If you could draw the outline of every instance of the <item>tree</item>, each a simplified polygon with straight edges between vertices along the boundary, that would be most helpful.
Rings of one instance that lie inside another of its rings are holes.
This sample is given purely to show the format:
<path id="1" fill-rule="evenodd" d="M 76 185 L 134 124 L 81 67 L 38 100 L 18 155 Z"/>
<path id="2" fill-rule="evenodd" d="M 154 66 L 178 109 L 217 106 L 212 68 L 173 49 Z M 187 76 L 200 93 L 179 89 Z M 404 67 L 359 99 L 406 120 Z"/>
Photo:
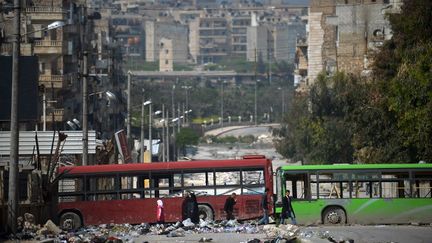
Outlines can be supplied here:
<path id="1" fill-rule="evenodd" d="M 177 146 L 181 149 L 183 155 L 185 155 L 186 151 L 186 146 L 189 145 L 197 145 L 199 141 L 199 136 L 196 132 L 196 131 L 190 128 L 182 128 L 176 137 L 176 142 Z"/>

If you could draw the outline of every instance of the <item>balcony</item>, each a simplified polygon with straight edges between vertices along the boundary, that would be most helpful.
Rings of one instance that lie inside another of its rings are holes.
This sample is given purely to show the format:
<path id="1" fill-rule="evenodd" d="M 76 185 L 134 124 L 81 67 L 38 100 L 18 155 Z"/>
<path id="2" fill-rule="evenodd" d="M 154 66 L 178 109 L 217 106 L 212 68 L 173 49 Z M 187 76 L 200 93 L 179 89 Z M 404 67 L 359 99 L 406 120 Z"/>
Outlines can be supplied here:
<path id="1" fill-rule="evenodd" d="M 0 46 L 0 55 L 12 55 L 13 51 L 13 47 L 12 43 L 2 43 Z M 21 55 L 25 56 L 29 56 L 33 55 L 32 50 L 32 48 L 31 44 L 25 43 L 21 43 L 20 46 L 20 51 Z"/>
<path id="2" fill-rule="evenodd" d="M 34 43 L 34 53 L 37 54 L 62 54 L 64 53 L 63 42 L 64 41 L 58 40 L 36 40 Z"/>
<path id="3" fill-rule="evenodd" d="M 64 119 L 64 109 L 53 109 L 54 115 L 54 121 L 57 122 L 62 122 Z M 48 123 L 52 122 L 52 112 L 47 112 L 46 117 L 46 122 Z M 43 121 L 44 117 L 42 116 L 41 115 L 40 121 Z"/>
<path id="4" fill-rule="evenodd" d="M 66 11 L 64 11 L 61 7 L 45 6 L 38 6 L 34 7 L 30 7 L 25 9 L 26 14 L 31 17 L 31 21 L 38 20 L 49 20 L 53 21 L 58 20 L 65 20 L 66 18 Z"/>
<path id="5" fill-rule="evenodd" d="M 60 89 L 64 87 L 69 80 L 69 77 L 64 75 L 40 75 L 39 78 L 39 84 L 43 84 L 45 87 L 50 88 L 51 88 L 51 84 L 53 84 L 53 88 L 55 88 Z"/>

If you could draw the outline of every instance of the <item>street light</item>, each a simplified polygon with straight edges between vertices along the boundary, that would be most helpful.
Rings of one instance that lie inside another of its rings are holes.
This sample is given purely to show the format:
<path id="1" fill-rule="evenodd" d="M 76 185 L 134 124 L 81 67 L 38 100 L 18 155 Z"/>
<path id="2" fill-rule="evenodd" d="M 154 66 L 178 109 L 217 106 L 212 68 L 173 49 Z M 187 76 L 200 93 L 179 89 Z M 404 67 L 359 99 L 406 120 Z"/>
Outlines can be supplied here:
<path id="1" fill-rule="evenodd" d="M 188 92 L 189 94 L 188 90 L 192 88 L 192 86 L 181 86 L 181 88 L 185 89 L 186 101 L 186 110 L 189 110 L 189 100 L 188 102 L 189 98 L 188 100 L 189 95 Z M 187 116 L 186 118 L 186 123 L 187 121 Z"/>
<path id="2" fill-rule="evenodd" d="M 83 137 L 82 139 L 83 143 L 82 147 L 83 145 L 82 165 L 88 165 L 88 98 L 95 95 L 104 95 L 107 97 L 108 101 L 116 99 L 116 98 L 115 94 L 109 91 L 104 91 L 96 92 L 88 94 L 86 82 L 84 82 L 86 86 L 83 86 L 83 99 L 82 110 L 83 108 L 82 127 Z M 85 57 L 84 59 L 85 63 L 87 60 Z M 87 72 L 86 70 L 85 73 Z"/>
<path id="3" fill-rule="evenodd" d="M 147 105 L 151 104 L 151 100 L 149 100 L 144 102 L 143 102 L 141 106 L 141 149 L 140 147 L 141 153 L 142 161 L 144 161 L 144 139 L 145 141 L 144 134 L 144 124 L 145 114 L 144 107 Z"/>
<path id="4" fill-rule="evenodd" d="M 284 97 L 284 89 L 282 87 L 278 87 L 278 90 L 281 90 L 282 101 L 281 106 L 282 116 L 283 118 L 283 114 L 285 111 L 285 107 L 283 106 L 285 106 L 284 102 L 285 104 Z"/>
<path id="5" fill-rule="evenodd" d="M 224 125 L 223 123 L 224 117 L 224 111 L 223 113 L 224 105 L 224 83 L 226 83 L 226 80 L 222 80 L 224 81 L 221 81 L 221 127 L 225 126 Z"/>
<path id="6" fill-rule="evenodd" d="M 189 118 L 188 118 L 190 113 L 192 112 L 192 109 L 188 109 L 190 110 L 186 110 L 185 113 L 186 120 L 187 126 L 189 123 Z"/>
<path id="7" fill-rule="evenodd" d="M 18 205 L 18 181 L 19 145 L 19 130 L 18 109 L 19 65 L 20 47 L 21 35 L 20 31 L 21 25 L 21 0 L 14 0 L 13 4 L 14 8 L 14 18 L 13 25 L 14 35 L 12 59 L 12 72 L 11 89 L 10 134 L 11 141 L 10 150 L 9 173 L 9 181 L 8 190 L 9 194 L 8 199 L 8 212 L 7 221 L 9 228 L 15 236 L 17 232 L 17 225 Z M 51 29 L 62 27 L 63 25 L 57 22 L 55 25 L 49 25 Z M 23 35 L 29 34 L 28 32 Z"/>
<path id="8" fill-rule="evenodd" d="M 258 78 L 255 82 L 255 92 L 254 107 L 254 121 L 256 127 L 257 124 L 257 83 L 261 81 Z"/>

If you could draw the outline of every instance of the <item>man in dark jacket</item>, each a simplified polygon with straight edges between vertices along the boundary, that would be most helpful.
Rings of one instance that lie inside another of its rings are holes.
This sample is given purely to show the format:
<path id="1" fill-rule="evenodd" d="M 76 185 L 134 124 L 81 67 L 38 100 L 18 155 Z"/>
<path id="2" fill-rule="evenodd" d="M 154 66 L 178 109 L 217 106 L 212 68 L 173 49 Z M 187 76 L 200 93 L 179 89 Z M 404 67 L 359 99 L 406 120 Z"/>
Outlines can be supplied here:
<path id="1" fill-rule="evenodd" d="M 282 201 L 283 207 L 282 205 L 281 222 L 279 223 L 283 224 L 285 223 L 285 219 L 290 218 L 292 222 L 292 224 L 296 225 L 297 224 L 294 211 L 291 202 L 290 191 L 288 190 L 287 189 L 284 197 L 283 197 Z"/>
<path id="2" fill-rule="evenodd" d="M 234 208 L 234 206 L 236 203 L 236 193 L 232 193 L 232 195 L 226 199 L 224 207 L 224 211 L 225 211 L 227 216 L 226 217 L 227 220 L 231 220 L 235 219 L 233 212 Z"/>
<path id="3" fill-rule="evenodd" d="M 261 201 L 261 207 L 263 211 L 263 216 L 258 222 L 258 224 L 267 224 L 269 223 L 268 206 L 268 197 L 267 195 L 269 190 L 270 189 L 266 188 L 262 196 Z"/>

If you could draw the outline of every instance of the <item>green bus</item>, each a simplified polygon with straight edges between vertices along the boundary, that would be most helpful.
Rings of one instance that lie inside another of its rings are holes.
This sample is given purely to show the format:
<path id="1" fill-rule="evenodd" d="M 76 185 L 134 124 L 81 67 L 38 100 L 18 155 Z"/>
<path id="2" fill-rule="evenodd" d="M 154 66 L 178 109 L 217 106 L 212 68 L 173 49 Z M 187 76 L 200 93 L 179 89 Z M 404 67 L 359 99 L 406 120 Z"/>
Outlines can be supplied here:
<path id="1" fill-rule="evenodd" d="M 307 225 L 320 223 L 329 224 L 383 224 L 432 223 L 432 164 L 337 164 L 333 165 L 317 165 L 283 166 L 278 168 L 276 174 L 276 214 L 278 218 L 282 208 L 282 198 L 286 190 L 290 190 L 292 198 L 292 203 L 298 223 Z"/>

